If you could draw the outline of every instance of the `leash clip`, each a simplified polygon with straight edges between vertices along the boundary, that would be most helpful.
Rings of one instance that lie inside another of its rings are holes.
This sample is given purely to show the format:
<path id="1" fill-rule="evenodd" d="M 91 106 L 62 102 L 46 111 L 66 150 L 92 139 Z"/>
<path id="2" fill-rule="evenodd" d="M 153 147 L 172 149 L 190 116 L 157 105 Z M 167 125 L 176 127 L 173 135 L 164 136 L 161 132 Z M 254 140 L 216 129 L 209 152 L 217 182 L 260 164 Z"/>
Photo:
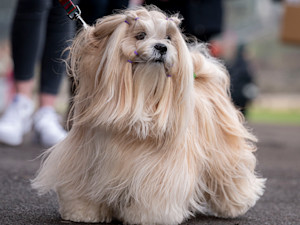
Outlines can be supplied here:
<path id="1" fill-rule="evenodd" d="M 81 16 L 81 11 L 78 5 L 74 5 L 74 3 L 70 0 L 59 0 L 60 3 L 66 11 L 68 16 L 71 20 L 79 20 L 85 29 L 87 29 L 88 26 Z"/>
<path id="2" fill-rule="evenodd" d="M 68 14 L 68 17 L 72 20 L 76 20 L 80 21 L 84 28 L 84 29 L 88 29 L 86 28 L 88 27 L 86 23 L 81 16 L 81 11 L 78 5 L 76 5 L 76 9 L 73 14 Z"/>
<path id="3" fill-rule="evenodd" d="M 76 10 L 73 15 L 72 17 L 69 13 L 68 17 L 72 20 L 79 20 L 83 26 L 85 30 L 86 28 L 87 30 L 87 26 L 88 27 L 86 23 L 81 16 L 81 11 L 78 5 L 76 5 Z"/>

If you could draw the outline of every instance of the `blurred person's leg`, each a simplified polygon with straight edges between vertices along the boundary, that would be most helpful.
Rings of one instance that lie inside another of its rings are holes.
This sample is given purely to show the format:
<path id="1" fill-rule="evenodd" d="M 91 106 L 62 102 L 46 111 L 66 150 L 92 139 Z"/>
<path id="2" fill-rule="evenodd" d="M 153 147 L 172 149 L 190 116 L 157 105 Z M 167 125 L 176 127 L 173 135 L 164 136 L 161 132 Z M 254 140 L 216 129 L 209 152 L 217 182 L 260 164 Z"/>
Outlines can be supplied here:
<path id="1" fill-rule="evenodd" d="M 107 11 L 109 3 L 109 0 L 84 0 L 80 1 L 79 5 L 82 12 L 82 17 L 85 21 L 87 24 L 92 25 L 96 20 L 97 19 L 107 15 Z M 79 24 L 79 28 L 81 28 L 81 24 Z"/>
<path id="2" fill-rule="evenodd" d="M 34 71 L 37 60 L 42 52 L 48 11 L 51 5 L 49 0 L 39 1 L 41 0 L 19 0 L 18 2 L 12 27 L 11 41 L 12 45 L 12 53 L 14 64 L 14 80 L 16 88 L 16 95 L 2 116 L 0 120 L 0 142 L 11 145 L 18 145 L 22 143 L 24 134 L 30 130 L 32 121 L 31 119 L 34 109 L 34 104 L 31 99 L 32 95 Z"/>
<path id="3" fill-rule="evenodd" d="M 167 1 L 159 0 L 145 0 L 144 4 L 150 5 L 151 4 L 155 5 L 156 6 L 160 9 L 168 13 L 168 14 L 172 14 L 180 12 L 180 14 L 182 14 L 186 7 L 184 6 L 187 4 L 186 1 L 178 0 Z"/>
<path id="4" fill-rule="evenodd" d="M 115 11 L 113 10 L 125 9 L 127 8 L 129 4 L 129 0 L 115 0 L 113 1 L 109 1 L 109 4 L 108 9 L 106 13 L 108 15 L 113 13 Z"/>
<path id="5" fill-rule="evenodd" d="M 73 37 L 75 30 L 74 24 L 66 15 L 66 13 L 57 0 L 50 0 L 53 1 L 53 5 L 49 13 L 47 22 L 46 37 L 43 54 L 42 56 L 41 67 L 40 91 L 41 95 L 40 98 L 40 102 L 41 106 L 53 106 L 54 102 L 59 90 L 61 82 L 65 74 L 66 66 L 64 61 L 66 58 L 68 53 L 63 51 L 68 47 L 70 42 Z"/>
<path id="6" fill-rule="evenodd" d="M 52 0 L 53 5 L 48 16 L 45 45 L 42 58 L 40 86 L 40 108 L 36 113 L 34 117 L 34 128 L 39 137 L 42 144 L 46 146 L 51 146 L 62 140 L 66 136 L 66 132 L 61 125 L 54 109 L 54 105 L 63 76 L 64 78 L 66 67 L 64 61 L 66 59 L 68 52 L 63 52 L 69 44 L 74 35 L 75 28 L 73 23 L 66 15 L 66 13 L 57 0 Z M 74 1 L 75 5 L 78 1 Z"/>
<path id="7" fill-rule="evenodd" d="M 200 40 L 204 42 L 208 42 L 213 37 L 221 33 L 223 29 L 223 4 L 222 0 L 203 0 L 199 1 L 187 0 L 186 10 L 182 14 L 185 19 L 183 22 L 183 27 L 185 28 L 186 32 L 191 34 L 195 36 Z"/>
<path id="8" fill-rule="evenodd" d="M 43 45 L 45 40 L 45 34 L 48 12 L 51 6 L 51 0 L 46 0 L 42 1 L 38 0 L 19 0 L 17 6 L 12 28 L 11 40 L 12 44 L 12 53 L 14 65 L 14 76 L 16 88 L 16 92 L 19 94 L 25 95 L 26 97 L 31 98 L 33 86 L 33 80 L 35 67 L 37 60 L 40 56 L 43 49 Z"/>

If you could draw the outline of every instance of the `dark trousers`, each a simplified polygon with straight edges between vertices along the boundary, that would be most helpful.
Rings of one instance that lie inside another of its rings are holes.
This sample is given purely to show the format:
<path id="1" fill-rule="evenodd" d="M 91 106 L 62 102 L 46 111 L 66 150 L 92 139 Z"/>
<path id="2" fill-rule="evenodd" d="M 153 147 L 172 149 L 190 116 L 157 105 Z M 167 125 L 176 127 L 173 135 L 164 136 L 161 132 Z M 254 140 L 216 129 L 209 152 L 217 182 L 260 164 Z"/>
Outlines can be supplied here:
<path id="1" fill-rule="evenodd" d="M 63 52 L 69 43 L 68 41 L 74 36 L 74 26 L 72 21 L 68 18 L 64 9 L 60 4 L 58 0 L 19 0 L 17 6 L 13 24 L 11 36 L 12 48 L 12 52 L 14 64 L 14 76 L 16 81 L 25 81 L 33 79 L 35 67 L 38 61 L 41 63 L 40 92 L 57 95 L 61 81 L 65 71 L 65 65 L 63 61 L 68 54 Z"/>
<path id="2" fill-rule="evenodd" d="M 220 33 L 222 29 L 223 23 L 223 5 L 222 0 L 170 0 L 166 1 L 158 0 L 146 0 L 146 4 L 153 4 L 157 6 L 161 9 L 165 11 L 169 14 L 180 13 L 184 18 L 182 23 L 182 27 L 185 33 L 194 35 L 200 40 L 204 42 L 208 42 L 212 37 Z"/>

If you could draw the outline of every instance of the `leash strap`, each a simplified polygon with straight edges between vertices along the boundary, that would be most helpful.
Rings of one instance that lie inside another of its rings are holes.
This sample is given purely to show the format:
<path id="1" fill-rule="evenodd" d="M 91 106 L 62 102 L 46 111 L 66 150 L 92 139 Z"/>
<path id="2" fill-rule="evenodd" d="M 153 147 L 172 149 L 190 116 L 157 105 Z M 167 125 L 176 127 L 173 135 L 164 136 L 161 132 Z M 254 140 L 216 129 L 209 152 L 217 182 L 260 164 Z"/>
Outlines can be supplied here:
<path id="1" fill-rule="evenodd" d="M 77 4 L 76 6 L 71 0 L 59 0 L 59 2 L 63 8 L 64 8 L 67 13 L 68 17 L 72 20 L 79 20 L 85 29 L 87 29 L 88 26 L 82 18 L 81 15 L 81 11 Z"/>

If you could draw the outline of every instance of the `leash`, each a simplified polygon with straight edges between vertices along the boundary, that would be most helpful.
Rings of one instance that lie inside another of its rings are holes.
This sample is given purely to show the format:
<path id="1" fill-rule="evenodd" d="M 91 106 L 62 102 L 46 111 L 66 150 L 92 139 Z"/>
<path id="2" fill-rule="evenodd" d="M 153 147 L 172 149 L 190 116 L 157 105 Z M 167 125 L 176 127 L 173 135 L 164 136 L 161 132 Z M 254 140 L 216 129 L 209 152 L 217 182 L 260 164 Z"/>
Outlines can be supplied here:
<path id="1" fill-rule="evenodd" d="M 59 0 L 59 2 L 63 8 L 64 8 L 67 13 L 68 17 L 72 20 L 78 20 L 83 25 L 84 29 L 87 29 L 88 26 L 81 16 L 81 11 L 77 4 L 76 6 L 71 0 Z"/>

